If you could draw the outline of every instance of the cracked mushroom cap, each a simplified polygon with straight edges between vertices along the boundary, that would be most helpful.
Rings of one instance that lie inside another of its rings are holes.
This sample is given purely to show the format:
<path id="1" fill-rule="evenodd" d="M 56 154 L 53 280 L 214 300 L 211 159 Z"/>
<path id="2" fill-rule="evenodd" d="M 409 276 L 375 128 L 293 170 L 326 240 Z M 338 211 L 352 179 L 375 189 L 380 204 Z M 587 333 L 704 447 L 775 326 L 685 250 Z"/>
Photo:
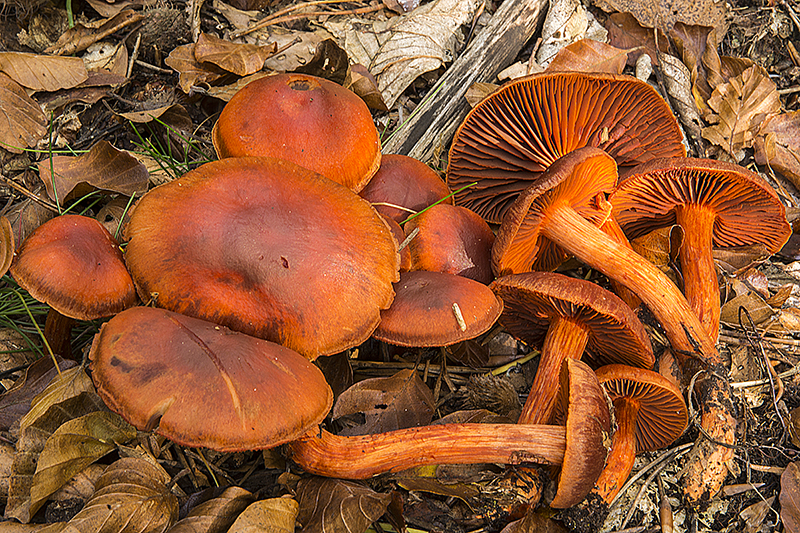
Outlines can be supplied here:
<path id="1" fill-rule="evenodd" d="M 378 325 L 381 310 L 388 307 L 393 297 L 392 283 L 399 278 L 397 244 L 384 220 L 366 202 L 350 190 L 293 163 L 276 159 L 251 157 L 224 159 L 206 164 L 147 193 L 135 207 L 126 231 L 130 239 L 126 251 L 126 260 L 143 301 L 156 297 L 157 306 L 224 325 L 234 330 L 282 344 L 310 358 L 339 352 L 364 342 Z"/>
<path id="2" fill-rule="evenodd" d="M 588 147 L 578 149 L 558 159 L 520 194 L 508 210 L 498 231 L 492 251 L 492 266 L 496 276 L 539 270 L 554 270 L 568 257 L 562 249 L 540 233 L 540 226 L 546 222 L 550 206 L 566 203 L 584 218 L 599 226 L 610 216 L 610 212 L 598 204 L 598 199 L 604 200 L 606 194 L 612 191 L 617 182 L 617 166 L 614 159 L 600 149 Z"/>
<path id="3" fill-rule="evenodd" d="M 49 305 L 64 316 L 80 320 L 91 320 L 113 315 L 136 304 L 136 292 L 118 244 L 111 234 L 95 219 L 77 215 L 63 215 L 54 218 L 41 225 L 23 242 L 10 267 L 10 272 L 19 285 L 29 292 L 34 298 Z"/>
<path id="4" fill-rule="evenodd" d="M 490 286 L 504 303 L 504 309 L 499 321 L 510 334 L 533 347 L 540 347 L 552 321 L 559 316 L 578 324 L 588 332 L 586 351 L 582 359 L 594 368 L 613 363 L 622 363 L 643 368 L 652 368 L 655 361 L 649 337 L 634 311 L 617 296 L 592 282 L 550 272 L 529 272 L 497 278 Z"/>
<path id="5" fill-rule="evenodd" d="M 248 84 L 234 95 L 224 108 L 212 131 L 213 144 L 220 158 L 247 156 L 267 156 L 287 160 L 314 171 L 357 192 L 366 185 L 379 168 L 381 160 L 380 140 L 369 110 L 361 98 L 351 91 L 331 81 L 301 73 L 283 73 L 256 80 Z"/>
<path id="6" fill-rule="evenodd" d="M 778 252 L 791 234 L 791 228 L 786 219 L 785 208 L 772 187 L 758 175 L 739 165 L 710 159 L 686 158 L 668 158 L 651 161 L 635 168 L 630 175 L 620 181 L 616 189 L 609 198 L 616 219 L 629 238 L 636 238 L 658 228 L 676 224 L 676 209 L 692 204 L 700 206 L 713 213 L 713 245 L 718 248 L 762 244 L 772 253 Z"/>
<path id="7" fill-rule="evenodd" d="M 646 83 L 628 76 L 597 73 L 569 72 L 546 72 L 515 80 L 501 87 L 472 109 L 456 132 L 449 154 L 447 184 L 453 192 L 477 180 L 478 184 L 456 194 L 455 202 L 476 212 L 489 222 L 500 223 L 516 197 L 558 158 L 580 147 L 589 146 L 601 148 L 614 158 L 621 167 L 631 167 L 651 159 L 685 155 L 681 134 L 676 119 L 662 98 Z"/>
<path id="8" fill-rule="evenodd" d="M 373 336 L 377 339 L 395 345 L 411 347 L 423 347 L 446 346 L 476 337 L 489 330 L 502 312 L 503 304 L 487 286 L 473 280 L 452 274 L 423 271 L 401 272 L 400 281 L 395 284 L 396 296 L 390 307 L 381 313 L 381 321 Z"/>
<path id="9" fill-rule="evenodd" d="M 279 345 L 232 331 L 222 326 L 161 309 L 146 307 L 135 307 L 118 314 L 102 326 L 93 343 L 90 354 L 92 377 L 101 397 L 108 406 L 140 430 L 153 430 L 179 444 L 228 452 L 270 448 L 297 438 L 323 420 L 332 404 L 333 395 L 320 370 L 298 353 Z"/>

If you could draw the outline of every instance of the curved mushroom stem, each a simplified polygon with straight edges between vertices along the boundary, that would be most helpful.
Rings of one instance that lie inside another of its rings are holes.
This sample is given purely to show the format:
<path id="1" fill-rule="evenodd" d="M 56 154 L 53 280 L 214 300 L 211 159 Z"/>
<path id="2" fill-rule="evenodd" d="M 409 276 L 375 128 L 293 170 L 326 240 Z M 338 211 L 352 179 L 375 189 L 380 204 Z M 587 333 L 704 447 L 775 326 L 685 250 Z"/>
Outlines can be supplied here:
<path id="1" fill-rule="evenodd" d="M 686 298 L 710 337 L 715 340 L 718 338 L 721 307 L 720 302 L 720 291 L 712 251 L 714 221 L 716 217 L 713 211 L 705 206 L 694 204 L 688 204 L 675 207 L 676 221 L 684 230 L 684 237 L 680 252 L 681 270 L 683 275 Z"/>
<path id="2" fill-rule="evenodd" d="M 562 317 L 553 317 L 541 350 L 540 362 L 534 380 L 518 421 L 519 424 L 548 424 L 555 407 L 559 385 L 559 375 L 563 361 L 567 358 L 580 359 L 584 352 L 589 336 L 586 328 L 573 319 Z"/>
<path id="3" fill-rule="evenodd" d="M 418 466 L 441 464 L 502 463 L 509 464 L 534 463 L 559 465 L 563 462 L 566 445 L 566 429 L 561 426 L 546 426 L 503 424 L 478 424 L 466 423 L 423 426 L 364 436 L 338 436 L 323 430 L 312 430 L 299 439 L 288 444 L 290 458 L 308 472 L 313 474 L 344 479 L 365 479 L 381 473 L 393 472 Z"/>
<path id="4" fill-rule="evenodd" d="M 601 473 L 593 492 L 599 495 L 605 502 L 610 504 L 628 478 L 634 466 L 636 453 L 635 430 L 636 420 L 639 406 L 637 401 L 625 398 L 619 398 L 614 401 L 614 410 L 617 426 L 613 437 L 610 451 L 606 462 L 606 466 Z"/>
<path id="5" fill-rule="evenodd" d="M 629 240 L 616 220 L 613 216 L 609 216 L 606 220 L 600 227 L 601 231 L 623 246 L 632 249 Z M 627 287 L 614 279 L 610 280 L 613 291 L 632 309 L 637 309 L 641 303 L 641 299 L 632 291 Z"/>

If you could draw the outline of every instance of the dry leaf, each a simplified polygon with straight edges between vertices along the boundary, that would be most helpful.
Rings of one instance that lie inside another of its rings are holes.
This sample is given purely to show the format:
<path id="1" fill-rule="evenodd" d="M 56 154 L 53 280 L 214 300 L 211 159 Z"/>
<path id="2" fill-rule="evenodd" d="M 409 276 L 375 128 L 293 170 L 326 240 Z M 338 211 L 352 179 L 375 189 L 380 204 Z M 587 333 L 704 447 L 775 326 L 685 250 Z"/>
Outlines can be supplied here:
<path id="1" fill-rule="evenodd" d="M 206 95 L 228 102 L 238 91 L 250 82 L 276 74 L 273 72 L 263 72 L 263 71 L 238 79 L 229 85 L 209 87 L 205 92 Z"/>
<path id="2" fill-rule="evenodd" d="M 31 499 L 30 508 L 31 514 L 35 513 L 44 503 L 46 499 L 87 466 L 114 450 L 118 444 L 128 442 L 136 437 L 136 430 L 115 413 L 107 411 L 96 411 L 68 421 L 56 429 L 46 442 L 39 456 L 30 494 Z"/>
<path id="3" fill-rule="evenodd" d="M 390 494 L 380 494 L 364 486 L 351 482 L 318 477 L 305 478 L 299 482 L 297 492 L 300 508 L 298 519 L 302 526 L 298 533 L 353 532 L 361 532 L 385 513 L 391 499 Z"/>
<path id="4" fill-rule="evenodd" d="M 688 68 L 677 58 L 668 54 L 661 54 L 661 61 L 665 87 L 671 98 L 671 102 L 685 131 L 697 142 L 701 141 L 702 135 L 702 121 L 692 93 L 692 86 L 691 75 Z"/>
<path id="5" fill-rule="evenodd" d="M 253 503 L 244 510 L 229 529 L 227 533 L 294 533 L 299 507 L 298 502 L 291 498 L 283 497 L 263 500 Z"/>
<path id="6" fill-rule="evenodd" d="M 82 58 L 88 72 L 105 73 L 112 75 L 118 76 L 124 80 L 127 72 L 129 58 L 128 57 L 127 48 L 121 44 L 115 44 L 107 42 L 97 42 L 88 47 Z M 93 83 L 97 83 L 93 79 Z"/>
<path id="7" fill-rule="evenodd" d="M 3 111 L 0 115 L 0 146 L 11 153 L 22 153 L 25 148 L 35 147 L 47 132 L 47 118 L 38 104 L 30 98 L 22 87 L 6 75 L 0 72 L 0 107 Z"/>
<path id="8" fill-rule="evenodd" d="M 579 0 L 552 0 L 542 26 L 541 35 L 542 40 L 535 57 L 537 63 L 543 67 L 547 67 L 560 50 L 571 44 L 586 38 L 592 38 L 604 42 L 607 38 L 607 32 L 597 22 L 594 17 L 583 5 Z"/>
<path id="9" fill-rule="evenodd" d="M 761 500 L 745 508 L 739 513 L 739 517 L 745 521 L 745 528 L 743 533 L 755 533 L 761 530 L 761 527 L 770 510 L 772 503 L 775 499 L 775 495 L 765 500 Z"/>
<path id="10" fill-rule="evenodd" d="M 723 36 L 727 30 L 727 24 L 726 20 L 727 10 L 725 2 L 714 0 L 664 0 L 660 2 L 642 2 L 638 0 L 593 0 L 594 5 L 609 13 L 617 12 L 628 13 L 634 16 L 641 25 L 647 28 L 657 28 L 669 32 L 678 21 L 688 25 L 710 26 L 717 29 L 718 35 Z"/>
<path id="11" fill-rule="evenodd" d="M 770 115 L 780 112 L 781 105 L 776 86 L 763 67 L 754 64 L 740 75 L 714 89 L 708 103 L 715 113 L 709 116 L 708 120 L 715 124 L 702 130 L 703 137 L 722 148 L 738 161 L 743 157 L 742 149 L 751 147 L 763 121 Z"/>
<path id="12" fill-rule="evenodd" d="M 500 87 L 499 85 L 491 83 L 477 82 L 470 86 L 465 94 L 465 98 L 470 106 L 470 107 L 474 107 Z"/>
<path id="13" fill-rule="evenodd" d="M 753 264 L 762 262 L 772 255 L 765 245 L 761 244 L 736 247 L 730 247 L 714 249 L 712 253 L 715 263 L 723 269 L 726 273 L 732 274 Z"/>
<path id="14" fill-rule="evenodd" d="M 768 117 L 763 124 L 754 145 L 756 162 L 760 165 L 768 165 L 782 174 L 792 182 L 795 186 L 800 188 L 800 111 L 791 111 Z"/>
<path id="15" fill-rule="evenodd" d="M 677 225 L 660 228 L 632 240 L 631 245 L 636 252 L 655 265 L 663 269 L 670 269 L 670 263 L 676 261 L 683 241 L 683 230 L 681 226 Z"/>
<path id="16" fill-rule="evenodd" d="M 81 58 L 49 56 L 18 52 L 0 52 L 0 70 L 21 85 L 34 91 L 46 91 L 51 92 L 59 90 L 72 88 L 87 80 L 89 74 Z"/>
<path id="17" fill-rule="evenodd" d="M 349 58 L 346 52 L 338 45 L 334 39 L 326 39 L 319 43 L 316 48 L 313 58 L 306 64 L 295 70 L 299 72 L 331 80 L 342 85 L 348 73 L 349 63 Z"/>
<path id="18" fill-rule="evenodd" d="M 656 48 L 653 29 L 642 27 L 630 13 L 613 13 L 605 20 L 605 25 L 608 30 L 608 43 L 616 48 L 628 50 L 628 65 L 633 66 L 641 54 L 648 54 L 653 64 L 658 66 L 658 54 Z M 658 47 L 661 53 L 667 52 L 669 45 L 669 40 L 659 29 L 658 36 Z"/>
<path id="19" fill-rule="evenodd" d="M 245 76 L 256 73 L 262 69 L 267 58 L 273 55 L 277 49 L 277 45 L 260 46 L 249 44 L 241 44 L 223 40 L 210 34 L 201 33 L 195 45 L 194 52 L 195 58 L 200 64 L 210 63 L 224 70 L 240 76 Z"/>
<path id="20" fill-rule="evenodd" d="M 136 532 L 161 533 L 167 531 L 178 518 L 178 500 L 167 487 L 170 477 L 162 468 L 144 459 L 132 458 L 125 458 L 117 461 L 108 467 L 97 482 L 95 493 L 80 512 L 68 522 L 68 531 L 78 533 L 119 533 L 125 531 Z"/>
<path id="21" fill-rule="evenodd" d="M 549 64 L 548 71 L 568 71 L 601 72 L 615 74 L 621 74 L 627 62 L 628 51 L 591 39 L 582 39 L 561 49 Z"/>
<path id="22" fill-rule="evenodd" d="M 371 109 L 382 112 L 389 111 L 378 88 L 377 82 L 372 74 L 368 71 L 366 67 L 360 64 L 354 64 L 349 66 L 347 73 L 343 82 L 344 87 L 349 89 L 362 98 Z"/>
<path id="23" fill-rule="evenodd" d="M 210 499 L 194 507 L 187 516 L 179 521 L 169 529 L 168 533 L 226 533 L 232 524 L 240 518 L 240 514 L 254 501 L 255 497 L 252 493 L 239 487 L 232 486 L 227 488 L 218 496 Z"/>
<path id="24" fill-rule="evenodd" d="M 470 22 L 480 2 L 476 0 L 436 0 L 415 10 L 409 14 L 400 16 L 398 21 L 389 29 L 390 37 L 380 48 L 370 64 L 369 69 L 375 76 L 387 107 L 392 108 L 398 97 L 418 76 L 438 68 L 452 59 L 455 35 L 460 26 Z"/>
<path id="25" fill-rule="evenodd" d="M 75 367 L 66 370 L 62 369 L 59 375 L 39 394 L 32 400 L 30 411 L 20 420 L 20 430 L 24 431 L 27 426 L 31 425 L 51 409 L 51 407 L 66 400 L 74 398 L 83 393 L 95 394 L 94 385 L 83 367 Z"/>
<path id="26" fill-rule="evenodd" d="M 15 242 L 12 225 L 6 216 L 0 216 L 0 277 L 6 274 L 11 264 L 15 248 Z"/>
<path id="27" fill-rule="evenodd" d="M 90 151 L 78 157 L 64 156 L 53 156 L 51 160 L 46 159 L 39 163 L 39 174 L 50 198 L 61 205 L 84 196 L 95 190 L 99 190 L 131 196 L 137 193 L 144 193 L 147 189 L 149 177 L 146 169 L 142 163 L 125 151 L 118 150 L 106 141 L 100 141 L 93 146 Z"/>
<path id="28" fill-rule="evenodd" d="M 45 389 L 57 374 L 51 358 L 47 357 L 39 359 L 30 365 L 12 387 L 0 396 L 0 429 L 7 430 L 30 410 L 31 400 Z M 76 365 L 75 361 L 58 359 L 60 369 L 65 370 Z"/>
<path id="29" fill-rule="evenodd" d="M 736 328 L 743 326 L 749 326 L 749 321 L 746 314 L 742 313 L 742 321 L 740 324 L 740 307 L 745 309 L 748 313 L 754 324 L 758 325 L 763 323 L 774 315 L 775 311 L 761 298 L 754 293 L 752 292 L 743 295 L 737 296 L 722 305 L 721 312 L 720 321 L 729 326 Z"/>
<path id="30" fill-rule="evenodd" d="M 99 41 L 121 29 L 145 19 L 143 13 L 137 13 L 127 8 L 105 22 L 100 26 L 96 28 L 88 28 L 80 24 L 77 24 L 62 34 L 54 45 L 44 50 L 44 54 L 61 55 L 67 55 L 76 53 L 85 50 L 92 44 Z"/>
<path id="31" fill-rule="evenodd" d="M 179 75 L 179 86 L 183 92 L 191 95 L 195 94 L 195 88 L 212 83 L 222 78 L 228 74 L 225 71 L 214 65 L 209 63 L 203 64 L 196 60 L 194 52 L 195 43 L 175 47 L 163 63 L 174 69 Z"/>
<path id="32" fill-rule="evenodd" d="M 678 22 L 670 32 L 670 36 L 678 49 L 682 60 L 690 72 L 692 92 L 697 108 L 705 113 L 709 111 L 707 103 L 714 88 L 727 81 L 723 76 L 721 60 L 717 52 L 718 45 L 717 33 L 709 26 L 689 26 Z"/>
<path id="33" fill-rule="evenodd" d="M 391 377 L 366 379 L 355 384 L 339 396 L 332 410 L 331 415 L 333 419 L 364 412 L 365 423 L 343 429 L 340 433 L 344 435 L 364 435 L 429 424 L 432 420 L 434 403 L 431 391 L 420 378 L 415 369 L 403 369 Z"/>
<path id="34" fill-rule="evenodd" d="M 780 480 L 781 490 L 779 497 L 781 508 L 780 513 L 785 533 L 800 533 L 800 467 L 795 463 L 790 463 L 782 475 Z"/>

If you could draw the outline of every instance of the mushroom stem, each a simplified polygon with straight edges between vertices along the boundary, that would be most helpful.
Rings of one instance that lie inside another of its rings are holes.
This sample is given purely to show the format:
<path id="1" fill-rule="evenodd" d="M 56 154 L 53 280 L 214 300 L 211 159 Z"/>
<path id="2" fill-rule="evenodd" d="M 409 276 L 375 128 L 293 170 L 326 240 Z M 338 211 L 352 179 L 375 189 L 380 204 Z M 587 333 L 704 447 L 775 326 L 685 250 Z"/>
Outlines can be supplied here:
<path id="1" fill-rule="evenodd" d="M 628 398 L 621 397 L 614 400 L 614 410 L 617 428 L 614 434 L 609 454 L 606 462 L 606 466 L 601 473 L 594 490 L 606 503 L 610 504 L 617 494 L 629 476 L 635 463 L 636 447 L 635 435 L 637 414 L 639 409 L 639 402 Z"/>
<path id="2" fill-rule="evenodd" d="M 580 359 L 583 354 L 587 344 L 589 336 L 587 329 L 574 319 L 556 316 L 552 320 L 542 347 L 539 365 L 534 380 L 518 421 L 519 424 L 545 424 L 549 422 L 556 403 L 559 381 L 559 375 L 563 361 L 567 358 Z"/>
<path id="3" fill-rule="evenodd" d="M 290 458 L 308 472 L 317 475 L 347 479 L 365 479 L 381 473 L 393 472 L 418 466 L 442 464 L 503 463 L 509 464 L 532 463 L 559 465 L 563 462 L 566 446 L 566 429 L 561 426 L 465 423 L 433 425 L 398 430 L 377 434 L 358 436 L 338 436 L 323 430 L 311 430 L 304 436 L 288 444 Z"/>
<path id="4" fill-rule="evenodd" d="M 676 205 L 676 223 L 684 229 L 684 236 L 680 252 L 681 269 L 684 281 L 684 291 L 690 306 L 697 315 L 706 332 L 713 339 L 718 338 L 720 314 L 720 291 L 712 253 L 713 231 L 716 216 L 713 210 L 706 206 L 695 204 Z"/>
<path id="5" fill-rule="evenodd" d="M 621 245 L 632 250 L 630 242 L 621 227 L 613 216 L 609 216 L 600 227 L 603 232 Z M 615 280 L 610 280 L 611 285 L 614 293 L 618 295 L 631 309 L 637 309 L 641 303 L 641 299 L 633 292 L 629 288 Z"/>

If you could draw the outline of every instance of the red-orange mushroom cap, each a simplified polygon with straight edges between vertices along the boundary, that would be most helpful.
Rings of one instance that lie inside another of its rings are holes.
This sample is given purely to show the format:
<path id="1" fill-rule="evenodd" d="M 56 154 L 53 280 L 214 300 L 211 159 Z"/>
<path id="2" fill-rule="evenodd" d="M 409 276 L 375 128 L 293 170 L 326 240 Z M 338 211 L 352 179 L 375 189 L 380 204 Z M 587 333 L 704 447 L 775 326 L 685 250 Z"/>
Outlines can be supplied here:
<path id="1" fill-rule="evenodd" d="M 157 308 L 135 307 L 118 314 L 102 326 L 93 343 L 90 354 L 92 377 L 101 397 L 108 406 L 140 430 L 152 430 L 180 444 L 229 452 L 269 448 L 295 439 L 323 420 L 332 404 L 332 392 L 320 370 L 296 352 L 279 345 L 232 331 L 222 326 Z"/>
<path id="2" fill-rule="evenodd" d="M 359 193 L 362 197 L 371 202 L 378 212 L 401 223 L 411 215 L 449 196 L 450 192 L 447 186 L 437 173 L 424 163 L 408 156 L 396 154 L 387 154 L 382 157 L 380 168 L 370 181 Z M 454 203 L 451 196 L 444 203 Z"/>
<path id="3" fill-rule="evenodd" d="M 373 335 L 376 339 L 399 346 L 418 347 L 446 346 L 476 337 L 489 330 L 502 312 L 503 304 L 487 286 L 468 278 L 440 272 L 412 271 L 401 273 L 399 282 L 395 284 L 396 297 L 389 308 L 382 312 L 381 322 Z"/>
<path id="4" fill-rule="evenodd" d="M 348 189 L 293 163 L 273 158 L 231 158 L 209 163 L 147 193 L 135 207 L 126 231 L 130 238 L 125 257 L 143 301 L 155 297 L 159 307 L 218 323 L 244 333 L 282 344 L 311 359 L 347 349 L 368 339 L 380 320 L 380 310 L 388 307 L 393 297 L 392 283 L 399 278 L 397 244 L 384 220 L 362 199 Z"/>
<path id="5" fill-rule="evenodd" d="M 331 81 L 300 73 L 285 73 L 255 80 L 236 93 L 226 105 L 212 131 L 212 140 L 219 158 L 246 156 L 268 156 L 287 160 L 312 170 L 357 192 L 361 190 L 377 171 L 381 163 L 380 140 L 368 107 L 355 93 Z"/>
<path id="6" fill-rule="evenodd" d="M 547 72 L 514 80 L 495 91 L 472 109 L 456 132 L 449 154 L 447 185 L 454 191 L 474 182 L 479 183 L 456 194 L 456 203 L 474 211 L 490 222 L 499 223 L 517 196 L 555 160 L 575 149 L 586 146 L 599 147 L 611 155 L 621 167 L 629 167 L 655 158 L 685 155 L 680 129 L 674 116 L 662 98 L 646 83 L 628 76 L 578 72 Z"/>
<path id="7" fill-rule="evenodd" d="M 136 304 L 136 292 L 118 244 L 111 234 L 95 219 L 77 215 L 64 215 L 53 218 L 41 225 L 23 242 L 12 263 L 10 271 L 16 282 L 36 299 L 49 305 L 64 316 L 80 320 L 91 320 L 113 315 Z"/>

